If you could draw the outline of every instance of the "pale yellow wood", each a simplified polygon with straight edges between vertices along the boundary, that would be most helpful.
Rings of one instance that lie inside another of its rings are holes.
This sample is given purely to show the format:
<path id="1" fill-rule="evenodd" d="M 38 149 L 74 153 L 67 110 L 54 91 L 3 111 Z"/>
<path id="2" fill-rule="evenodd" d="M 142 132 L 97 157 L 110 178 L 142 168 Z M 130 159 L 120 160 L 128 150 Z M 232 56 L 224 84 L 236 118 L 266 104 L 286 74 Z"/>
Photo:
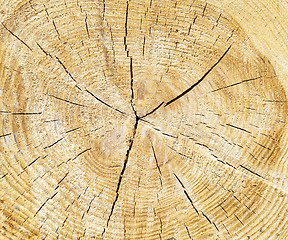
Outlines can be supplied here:
<path id="1" fill-rule="evenodd" d="M 273 0 L 226 1 L 212 0 L 171 1 L 151 0 L 139 1 L 91 0 L 0 0 L 0 234 L 0 239 L 234 239 L 288 239 L 288 217 L 287 107 L 288 73 L 287 22 L 288 6 L 287 1 Z"/>

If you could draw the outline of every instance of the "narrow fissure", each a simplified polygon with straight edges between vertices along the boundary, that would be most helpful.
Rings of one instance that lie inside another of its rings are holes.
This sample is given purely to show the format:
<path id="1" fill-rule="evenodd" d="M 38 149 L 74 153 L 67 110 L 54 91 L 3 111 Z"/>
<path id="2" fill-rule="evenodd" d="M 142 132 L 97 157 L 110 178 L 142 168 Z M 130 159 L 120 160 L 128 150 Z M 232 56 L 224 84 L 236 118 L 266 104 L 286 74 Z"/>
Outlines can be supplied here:
<path id="1" fill-rule="evenodd" d="M 127 165 L 130 154 L 132 149 L 136 134 L 139 121 L 139 118 L 135 111 L 136 119 L 135 123 L 134 125 L 132 137 L 131 137 L 129 146 L 125 156 L 124 162 L 119 178 L 116 190 L 116 196 L 112 205 L 110 213 L 105 227 L 102 233 L 102 238 L 104 234 L 109 225 L 110 220 L 114 211 L 115 206 L 119 197 L 119 192 L 123 178 Z"/>
<path id="2" fill-rule="evenodd" d="M 225 56 L 231 48 L 232 46 L 231 44 L 218 60 L 212 67 L 210 67 L 206 73 L 195 83 L 190 87 L 180 94 L 165 104 L 164 107 L 165 107 L 171 104 L 188 93 L 194 88 L 202 82 L 207 76 L 220 62 Z"/>
<path id="3" fill-rule="evenodd" d="M 135 116 L 135 123 L 133 128 L 133 132 L 125 157 L 123 166 L 119 177 L 117 186 L 116 191 L 116 195 L 112 205 L 111 208 L 109 216 L 107 220 L 106 227 L 104 227 L 102 234 L 102 239 L 108 227 L 109 227 L 109 223 L 114 211 L 117 202 L 119 198 L 120 193 L 119 193 L 121 186 L 122 181 L 126 170 L 129 158 L 134 142 L 140 118 L 137 114 L 137 112 L 135 108 L 134 107 L 134 85 L 133 64 L 133 59 L 130 55 L 129 57 L 129 52 L 127 46 L 127 28 L 128 18 L 129 2 L 127 1 L 126 15 L 125 30 L 124 42 L 125 50 L 127 53 L 127 57 L 131 58 L 130 59 L 130 81 L 131 97 L 130 104 Z"/>

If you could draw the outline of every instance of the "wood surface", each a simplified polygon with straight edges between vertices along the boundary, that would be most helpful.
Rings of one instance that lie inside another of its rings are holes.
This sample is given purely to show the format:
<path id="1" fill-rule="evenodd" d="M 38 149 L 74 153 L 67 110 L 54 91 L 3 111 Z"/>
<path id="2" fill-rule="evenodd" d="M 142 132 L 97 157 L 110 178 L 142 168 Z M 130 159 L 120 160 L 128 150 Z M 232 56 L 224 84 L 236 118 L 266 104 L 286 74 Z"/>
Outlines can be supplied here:
<path id="1" fill-rule="evenodd" d="M 288 239 L 288 172 L 287 147 L 288 33 L 288 2 L 283 0 L 206 0 L 181 0 L 176 1 L 152 0 L 137 1 L 131 0 L 0 0 L 0 235 L 0 239 L 185 239 Z"/>

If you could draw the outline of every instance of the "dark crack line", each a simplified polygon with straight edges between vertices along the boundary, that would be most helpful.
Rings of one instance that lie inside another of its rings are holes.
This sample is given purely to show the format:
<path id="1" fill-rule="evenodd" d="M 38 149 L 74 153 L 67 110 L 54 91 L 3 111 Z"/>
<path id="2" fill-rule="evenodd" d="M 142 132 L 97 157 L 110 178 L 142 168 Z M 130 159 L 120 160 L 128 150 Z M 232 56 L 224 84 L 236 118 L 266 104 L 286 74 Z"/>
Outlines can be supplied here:
<path id="1" fill-rule="evenodd" d="M 56 32 L 59 40 L 61 41 L 60 34 L 58 30 L 54 21 L 53 19 L 52 21 L 53 25 Z"/>
<path id="2" fill-rule="evenodd" d="M 239 222 L 244 226 L 243 222 L 240 220 L 238 216 L 234 214 L 234 215 Z"/>
<path id="3" fill-rule="evenodd" d="M 215 223 L 216 222 L 212 222 L 217 231 L 220 232 L 220 231 Z"/>
<path id="4" fill-rule="evenodd" d="M 53 58 L 52 55 L 44 50 L 41 45 L 36 42 L 37 45 L 45 55 L 51 57 L 49 58 Z"/>
<path id="5" fill-rule="evenodd" d="M 131 56 L 130 59 L 130 80 L 131 96 L 131 106 L 134 113 L 136 117 L 137 118 L 138 118 L 137 113 L 134 107 L 134 101 L 133 103 L 134 97 L 134 87 L 133 89 L 134 83 L 133 68 L 133 60 Z"/>
<path id="6" fill-rule="evenodd" d="M 212 224 L 211 220 L 205 215 L 203 211 L 201 211 L 202 214 L 210 224 Z"/>
<path id="7" fill-rule="evenodd" d="M 284 103 L 288 102 L 288 101 L 276 100 L 263 100 L 263 102 L 276 103 Z"/>
<path id="8" fill-rule="evenodd" d="M 85 24 L 86 30 L 88 37 L 89 39 L 90 37 L 89 29 L 87 19 L 88 17 L 86 12 L 85 20 Z"/>
<path id="9" fill-rule="evenodd" d="M 92 150 L 92 148 L 87 148 L 89 149 L 86 149 L 79 153 L 74 157 L 67 160 L 66 163 L 69 163 L 67 162 L 72 161 L 76 159 L 83 154 L 88 151 Z"/>
<path id="10" fill-rule="evenodd" d="M 164 103 L 163 101 L 162 103 L 161 103 L 151 111 L 140 117 L 141 119 L 147 117 L 147 116 L 152 114 L 160 108 Z"/>
<path id="11" fill-rule="evenodd" d="M 131 107 L 134 113 L 135 117 L 135 123 L 134 125 L 132 137 L 131 137 L 129 146 L 127 150 L 122 169 L 119 177 L 117 186 L 116 191 L 116 195 L 113 203 L 111 207 L 111 210 L 109 216 L 107 220 L 106 227 L 105 226 L 101 235 L 103 239 L 103 237 L 107 228 L 109 227 L 109 223 L 114 211 L 117 202 L 119 197 L 119 192 L 123 178 L 128 162 L 129 158 L 134 142 L 140 118 L 138 116 L 133 104 L 134 96 L 134 90 L 133 85 L 134 81 L 133 72 L 133 60 L 131 56 L 130 57 L 130 80 L 131 98 L 130 103 L 131 101 Z M 124 39 L 125 51 L 127 51 L 127 57 L 129 57 L 129 52 L 127 49 L 127 41 L 126 43 L 127 31 L 128 14 L 129 6 L 129 2 L 127 1 L 126 17 L 125 26 L 125 35 Z"/>
<path id="12" fill-rule="evenodd" d="M 38 115 L 43 113 L 41 112 L 34 112 L 36 113 L 32 112 L 21 112 L 23 113 L 19 112 L 14 112 L 16 113 L 10 113 L 13 115 Z"/>
<path id="13" fill-rule="evenodd" d="M 72 129 L 65 132 L 67 134 L 71 132 L 75 131 L 83 127 L 78 127 L 73 129 Z"/>
<path id="14" fill-rule="evenodd" d="M 207 6 L 207 3 L 206 3 L 203 10 L 202 17 L 204 17 Z"/>
<path id="15" fill-rule="evenodd" d="M 74 82 L 78 84 L 78 83 L 71 73 L 68 70 L 68 69 L 60 59 L 56 56 L 55 57 L 58 62 L 62 67 L 65 71 L 70 77 Z M 42 50 L 45 55 L 51 57 L 49 58 L 53 58 L 51 54 L 47 51 L 45 51 L 43 47 L 41 47 L 36 41 L 36 43 L 41 50 Z M 83 90 L 77 85 L 76 84 L 76 88 L 80 90 L 81 91 Z"/>
<path id="16" fill-rule="evenodd" d="M 25 167 L 22 169 L 24 170 L 35 163 L 36 161 L 40 159 L 40 156 L 38 157 L 30 163 Z"/>
<path id="17" fill-rule="evenodd" d="M 127 48 L 128 48 L 127 43 L 128 27 L 127 29 L 128 22 L 128 18 L 129 6 L 129 2 L 127 1 L 126 11 L 125 20 L 125 29 L 124 44 L 125 50 L 127 53 L 127 57 L 129 57 L 129 52 Z"/>
<path id="18" fill-rule="evenodd" d="M 225 56 L 231 48 L 232 46 L 231 44 L 227 49 L 214 65 L 199 79 L 201 80 L 199 80 L 190 87 L 183 92 L 179 95 L 174 98 L 165 104 L 164 107 L 165 107 L 171 104 L 182 97 L 188 93 L 194 88 L 202 82 L 207 76 L 220 62 Z"/>
<path id="19" fill-rule="evenodd" d="M 155 150 L 152 144 L 151 143 L 153 154 L 156 164 L 157 167 L 160 175 L 162 176 L 161 170 L 159 166 L 157 157 L 155 151 Z"/>
<path id="20" fill-rule="evenodd" d="M 68 175 L 69 174 L 69 170 L 64 176 L 58 183 L 55 189 L 56 191 L 58 189 L 60 185 Z"/>
<path id="21" fill-rule="evenodd" d="M 18 40 L 22 43 L 31 51 L 32 51 L 32 48 L 21 39 L 10 30 L 2 23 L 2 26 L 12 35 Z"/>
<path id="22" fill-rule="evenodd" d="M 191 203 L 192 207 L 196 212 L 198 216 L 200 215 L 198 210 L 195 206 L 192 200 L 188 194 L 186 190 L 186 188 L 183 183 L 175 173 L 173 172 L 174 175 L 177 180 L 181 185 L 183 189 L 184 193 L 186 197 L 189 201 Z M 214 222 L 213 222 L 209 219 L 207 215 L 206 216 L 202 210 L 201 213 L 207 221 L 215 227 L 218 232 L 219 230 Z M 189 231 L 188 232 L 190 237 L 191 237 Z M 186 229 L 187 231 L 188 229 L 185 225 Z"/>
<path id="23" fill-rule="evenodd" d="M 65 99 L 60 98 L 56 96 L 48 94 L 48 96 L 55 98 L 55 99 L 63 101 L 67 103 L 79 106 L 84 107 L 88 107 L 86 106 L 81 104 L 75 103 Z"/>
<path id="24" fill-rule="evenodd" d="M 119 197 L 119 192 L 123 178 L 127 165 L 128 161 L 133 145 L 136 134 L 139 121 L 139 119 L 140 118 L 136 117 L 136 121 L 134 126 L 132 138 L 130 140 L 130 144 L 126 153 L 126 154 L 123 167 L 121 172 L 119 178 L 116 190 L 116 196 L 112 205 L 111 209 L 107 222 L 106 227 L 104 227 L 104 229 L 102 233 L 102 237 L 104 236 L 106 229 L 107 228 L 108 228 L 110 220 L 114 210 L 116 204 Z"/>
<path id="25" fill-rule="evenodd" d="M 248 133 L 251 134 L 251 132 L 242 128 L 236 126 L 231 124 L 226 124 L 226 125 L 234 128 Z"/>
<path id="26" fill-rule="evenodd" d="M 50 148 L 58 143 L 65 138 L 63 137 L 61 138 L 52 144 L 48 146 L 44 147 L 44 149 Z"/>
<path id="27" fill-rule="evenodd" d="M 101 103 L 110 108 L 122 114 L 126 115 L 125 113 L 121 111 L 116 108 L 115 108 L 102 100 L 96 96 L 91 92 L 89 90 L 85 89 L 86 92 L 88 93 L 97 100 Z M 69 72 L 67 68 L 60 59 L 56 56 L 55 57 L 58 62 L 69 76 L 70 76 L 73 81 L 78 84 L 78 83 L 71 73 Z M 60 100 L 64 101 L 68 103 L 83 107 L 87 107 L 88 106 L 76 103 L 51 95 L 48 94 L 48 95 L 57 99 Z M 37 44 L 42 51 L 43 51 L 45 55 L 52 57 L 52 56 L 49 52 L 45 51 L 37 42 Z M 80 87 L 76 85 L 77 88 L 82 91 L 82 89 L 78 88 Z"/>
<path id="28" fill-rule="evenodd" d="M 263 148 L 264 148 L 271 151 L 271 149 L 259 143 L 255 142 L 255 143 Z"/>
<path id="29" fill-rule="evenodd" d="M 192 200 L 188 194 L 184 185 L 182 182 L 174 172 L 173 173 L 174 175 L 177 180 L 181 185 L 183 189 L 185 195 L 191 204 L 194 210 L 196 211 L 197 215 L 199 215 L 199 212 L 195 206 Z"/>
<path id="30" fill-rule="evenodd" d="M 13 133 L 10 133 L 6 134 L 0 135 L 0 138 L 3 137 L 9 136 Z"/>
<path id="31" fill-rule="evenodd" d="M 246 167 L 242 165 L 239 166 L 241 167 L 247 171 L 263 179 L 266 179 L 264 178 L 259 174 L 254 172 Z"/>
<path id="32" fill-rule="evenodd" d="M 230 234 L 230 233 L 226 226 L 223 224 L 223 225 L 226 230 L 228 234 L 229 236 Z"/>
<path id="33" fill-rule="evenodd" d="M 127 115 L 125 113 L 121 111 L 116 108 L 113 107 L 107 103 L 103 101 L 99 98 L 94 95 L 93 93 L 86 89 L 85 91 L 88 93 L 97 100 L 101 103 L 110 108 L 122 114 Z"/>
<path id="34" fill-rule="evenodd" d="M 144 34 L 143 44 L 142 53 L 143 57 L 145 53 L 145 47 L 146 39 Z"/>
<path id="35" fill-rule="evenodd" d="M 185 227 L 187 232 L 190 239 L 192 239 L 190 232 L 187 226 L 184 224 Z"/>
<path id="36" fill-rule="evenodd" d="M 53 199 L 58 193 L 57 191 L 56 193 L 51 196 L 52 197 L 47 198 L 45 202 L 41 205 L 34 215 L 35 218 L 36 216 L 39 212 L 45 205 L 48 201 Z"/>
<path id="37" fill-rule="evenodd" d="M 0 177 L 1 180 L 7 176 L 9 174 L 8 173 L 4 174 L 4 175 Z"/>
<path id="38" fill-rule="evenodd" d="M 60 65 L 62 66 L 66 73 L 70 76 L 73 81 L 77 83 L 77 81 L 76 80 L 68 70 L 67 68 L 57 56 L 55 56 L 55 57 Z"/>
<path id="39" fill-rule="evenodd" d="M 184 154 L 179 152 L 172 148 L 173 147 L 168 146 L 170 149 L 181 156 L 182 156 L 189 159 L 194 161 L 194 159 Z"/>
<path id="40" fill-rule="evenodd" d="M 243 80 L 239 82 L 233 84 L 220 88 L 214 90 L 209 93 L 211 93 L 225 89 L 238 85 L 244 83 L 257 80 L 258 79 L 263 78 L 263 76 L 258 76 L 260 77 L 257 77 L 249 79 Z"/>

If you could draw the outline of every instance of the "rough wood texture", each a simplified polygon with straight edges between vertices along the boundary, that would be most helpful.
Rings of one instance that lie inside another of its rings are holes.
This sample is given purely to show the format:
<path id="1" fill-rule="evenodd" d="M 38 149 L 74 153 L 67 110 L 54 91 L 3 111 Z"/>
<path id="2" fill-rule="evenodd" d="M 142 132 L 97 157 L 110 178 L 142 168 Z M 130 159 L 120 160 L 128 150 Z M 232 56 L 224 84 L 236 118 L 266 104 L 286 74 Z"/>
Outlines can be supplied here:
<path id="1" fill-rule="evenodd" d="M 288 5 L 286 1 L 272 0 L 202 1 L 198 0 L 176 1 L 150 0 L 143 1 L 109 0 L 0 0 L 0 162 L 0 239 L 209 239 L 288 239 L 288 217 L 287 107 L 288 73 L 287 22 Z"/>

